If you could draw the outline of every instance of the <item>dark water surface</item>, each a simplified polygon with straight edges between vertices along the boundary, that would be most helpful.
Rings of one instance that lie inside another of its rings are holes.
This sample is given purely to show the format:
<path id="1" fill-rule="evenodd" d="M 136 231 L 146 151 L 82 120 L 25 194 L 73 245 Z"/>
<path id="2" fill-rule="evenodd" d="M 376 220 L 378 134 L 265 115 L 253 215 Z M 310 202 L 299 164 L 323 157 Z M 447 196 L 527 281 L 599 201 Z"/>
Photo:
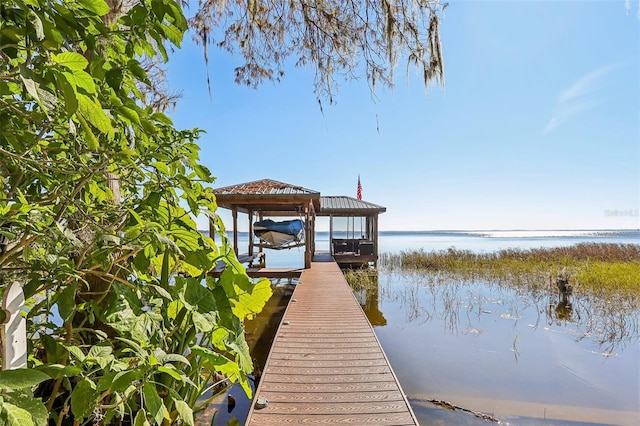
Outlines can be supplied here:
<path id="1" fill-rule="evenodd" d="M 640 307 L 627 302 L 580 298 L 576 295 L 564 301 L 553 288 L 535 293 L 495 282 L 453 280 L 434 274 L 401 274 L 380 268 L 377 287 L 356 293 L 421 424 L 426 425 L 489 425 L 494 423 L 473 414 L 487 414 L 505 425 L 640 425 Z M 505 231 L 471 232 L 440 231 L 382 233 L 380 239 L 381 252 L 395 253 L 412 249 L 441 250 L 451 247 L 479 252 L 491 252 L 502 249 L 569 246 L 581 242 L 606 242 L 640 244 L 640 231 Z M 279 291 L 264 313 L 247 325 L 248 337 L 257 366 L 262 367 L 288 298 L 290 288 L 278 282 Z M 232 388 L 227 393 L 234 395 L 235 407 L 228 407 L 226 393 L 214 407 L 220 409 L 214 418 L 202 416 L 199 424 L 243 424 L 250 404 L 240 389 Z M 267 253 L 267 266 L 302 266 L 303 249 Z M 434 404 L 434 400 L 444 401 L 465 410 L 449 410 Z M 320 233 L 317 238 L 317 248 L 322 251 L 329 237 Z M 241 253 L 246 242 L 246 235 L 241 240 Z"/>

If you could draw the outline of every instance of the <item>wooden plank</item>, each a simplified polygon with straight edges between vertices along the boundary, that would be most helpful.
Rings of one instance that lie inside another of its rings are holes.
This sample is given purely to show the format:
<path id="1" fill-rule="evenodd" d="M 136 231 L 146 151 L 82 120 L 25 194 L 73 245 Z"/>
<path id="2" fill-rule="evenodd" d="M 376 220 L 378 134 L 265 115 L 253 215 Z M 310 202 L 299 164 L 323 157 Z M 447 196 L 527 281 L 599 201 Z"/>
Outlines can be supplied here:
<path id="1" fill-rule="evenodd" d="M 342 360 L 328 359 L 314 360 L 310 361 L 306 359 L 298 360 L 275 358 L 271 359 L 270 366 L 274 368 L 283 367 L 289 367 L 293 368 L 300 367 L 312 368 L 333 367 L 349 367 L 358 366 L 364 368 L 374 366 L 387 366 L 386 358 L 380 357 L 375 359 L 362 359 Z"/>
<path id="2" fill-rule="evenodd" d="M 277 352 L 286 352 L 292 354 L 300 353 L 305 354 L 321 355 L 326 354 L 330 355 L 333 354 L 347 354 L 354 353 L 358 354 L 375 353 L 379 353 L 379 348 L 375 347 L 332 347 L 334 346 L 328 347 L 320 345 L 316 345 L 314 348 L 304 347 L 278 347 Z"/>
<path id="3" fill-rule="evenodd" d="M 298 334 L 294 335 L 282 333 L 279 337 L 279 342 L 282 344 L 292 342 L 298 342 L 302 344 L 305 343 L 331 343 L 336 341 L 336 337 L 327 337 L 326 335 L 322 335 Z M 377 340 L 369 336 L 363 336 L 360 334 L 356 334 L 355 336 L 351 336 L 350 341 L 357 343 L 371 343 L 369 342 L 377 343 Z"/>
<path id="4" fill-rule="evenodd" d="M 303 377 L 307 375 L 329 375 L 333 376 L 350 375 L 362 374 L 375 375 L 389 372 L 389 368 L 385 365 L 379 366 L 339 366 L 341 367 L 325 366 L 309 367 L 279 366 L 271 365 L 269 372 L 273 374 L 283 374 L 294 375 Z"/>
<path id="5" fill-rule="evenodd" d="M 304 359 L 309 361 L 328 360 L 334 360 L 338 361 L 345 360 L 356 360 L 360 359 L 364 360 L 379 359 L 384 359 L 384 356 L 377 353 L 363 353 L 365 354 L 355 353 L 329 354 L 297 353 L 276 352 L 272 352 L 272 356 L 275 356 L 280 359 L 287 360 L 299 360 Z"/>
<path id="6" fill-rule="evenodd" d="M 323 415 L 350 414 L 354 413 L 361 414 L 388 413 L 406 413 L 406 405 L 402 399 L 393 401 L 378 401 L 374 404 L 368 402 L 351 402 L 348 404 L 343 404 L 335 402 L 325 402 L 319 403 L 315 401 L 306 402 L 302 401 L 297 401 L 290 403 L 283 401 L 269 405 L 264 412 L 266 414 Z"/>
<path id="7" fill-rule="evenodd" d="M 398 413 L 360 414 L 335 414 L 331 416 L 323 415 L 316 415 L 266 414 L 258 413 L 251 421 L 251 425 L 270 425 L 299 424 L 331 424 L 335 423 L 340 424 L 369 425 L 392 425 L 396 426 L 413 425 L 417 423 L 409 413 Z"/>
<path id="8" fill-rule="evenodd" d="M 302 273 L 302 269 L 296 268 L 252 268 L 246 268 L 247 275 L 253 278 L 299 278 Z M 216 278 L 220 276 L 227 265 L 221 264 L 207 274 Z"/>
<path id="9" fill-rule="evenodd" d="M 371 339 L 371 336 L 362 335 L 359 331 L 351 333 L 337 332 L 334 330 L 320 333 L 301 332 L 289 331 L 283 331 L 277 336 L 286 339 L 291 339 L 298 340 L 296 339 L 308 340 L 323 339 L 328 342 L 346 338 L 353 339 Z"/>
<path id="10" fill-rule="evenodd" d="M 315 262 L 302 273 L 275 338 L 254 399 L 265 398 L 270 402 L 264 409 L 251 408 L 246 424 L 250 426 L 310 423 L 338 423 L 376 425 L 417 425 L 415 417 L 372 328 L 345 280 L 337 264 L 325 261 Z"/>
<path id="11" fill-rule="evenodd" d="M 324 393 L 322 394 L 335 393 L 356 393 L 373 392 L 398 391 L 398 385 L 392 382 L 362 383 L 345 383 L 338 386 L 336 384 L 316 383 L 311 384 L 305 383 L 290 383 L 270 382 L 266 387 L 264 380 L 259 383 L 262 388 L 258 394 L 262 397 L 262 391 L 266 395 L 276 392 L 284 394 Z"/>
<path id="12" fill-rule="evenodd" d="M 325 340 L 317 341 L 298 342 L 292 341 L 280 342 L 279 347 L 282 348 L 324 348 L 330 343 L 331 348 L 377 348 L 377 344 L 375 341 L 361 342 L 363 341 L 358 342 L 327 342 L 325 338 Z"/>
<path id="13" fill-rule="evenodd" d="M 391 391 L 363 392 L 340 392 L 330 393 L 308 392 L 265 392 L 261 395 L 268 399 L 270 403 L 277 404 L 281 402 L 287 403 L 304 402 L 335 403 L 369 402 L 390 401 L 403 401 L 403 395 L 397 390 Z"/>
<path id="14" fill-rule="evenodd" d="M 298 278 L 301 276 L 302 270 L 298 268 L 247 268 L 247 273 L 250 277 L 255 278 Z"/>
<path id="15" fill-rule="evenodd" d="M 354 383 L 366 384 L 371 383 L 388 381 L 388 377 L 384 374 L 380 373 L 376 374 L 364 374 L 320 375 L 298 375 L 273 373 L 269 370 L 269 375 L 267 379 L 261 379 L 266 383 L 305 383 L 309 384 L 324 383 L 326 384 L 331 383 L 337 384 Z"/>

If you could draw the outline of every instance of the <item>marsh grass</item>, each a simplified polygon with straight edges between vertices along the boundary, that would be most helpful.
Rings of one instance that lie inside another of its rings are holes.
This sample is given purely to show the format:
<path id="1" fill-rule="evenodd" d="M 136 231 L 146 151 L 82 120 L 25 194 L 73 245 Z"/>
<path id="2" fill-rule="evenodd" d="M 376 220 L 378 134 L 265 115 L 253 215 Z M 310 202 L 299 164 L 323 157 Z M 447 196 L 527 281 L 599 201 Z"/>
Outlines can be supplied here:
<path id="1" fill-rule="evenodd" d="M 465 279 L 489 279 L 508 284 L 526 286 L 530 289 L 541 289 L 555 285 L 555 279 L 562 274 L 567 274 L 574 289 L 582 293 L 636 299 L 640 299 L 640 244 L 581 243 L 570 247 L 501 250 L 493 253 L 479 253 L 451 248 L 447 250 L 428 252 L 424 250 L 403 251 L 397 254 L 383 253 L 380 260 L 380 266 L 391 271 L 427 271 Z"/>
<path id="2" fill-rule="evenodd" d="M 354 291 L 363 290 L 371 290 L 377 287 L 378 283 L 378 278 L 376 270 L 362 269 L 348 269 L 342 272 L 346 280 L 351 287 Z"/>

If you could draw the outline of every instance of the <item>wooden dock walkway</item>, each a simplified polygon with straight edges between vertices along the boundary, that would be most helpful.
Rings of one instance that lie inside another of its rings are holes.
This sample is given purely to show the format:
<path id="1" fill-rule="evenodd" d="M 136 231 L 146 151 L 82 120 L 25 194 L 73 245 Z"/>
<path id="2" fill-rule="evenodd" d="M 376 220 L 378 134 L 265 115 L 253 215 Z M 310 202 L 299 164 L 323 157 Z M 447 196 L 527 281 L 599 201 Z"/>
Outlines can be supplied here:
<path id="1" fill-rule="evenodd" d="M 338 266 L 329 255 L 314 258 L 310 269 L 304 270 L 293 294 L 273 343 L 254 401 L 266 398 L 268 405 L 260 410 L 254 404 L 249 413 L 246 426 L 320 423 L 362 425 L 418 425 L 417 421 L 373 330 Z"/>

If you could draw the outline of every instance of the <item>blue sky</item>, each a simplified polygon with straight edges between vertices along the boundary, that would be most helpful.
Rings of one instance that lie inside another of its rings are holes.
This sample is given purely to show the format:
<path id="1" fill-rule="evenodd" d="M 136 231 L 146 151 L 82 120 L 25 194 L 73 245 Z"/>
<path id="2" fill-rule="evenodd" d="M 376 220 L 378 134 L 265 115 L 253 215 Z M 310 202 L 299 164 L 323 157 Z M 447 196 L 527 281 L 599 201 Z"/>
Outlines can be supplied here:
<path id="1" fill-rule="evenodd" d="M 256 90 L 234 84 L 233 69 L 242 59 L 211 49 L 209 69 L 213 95 L 208 95 L 205 66 L 201 50 L 188 39 L 169 61 L 168 86 L 184 96 L 172 116 L 177 127 L 206 129 L 200 141 L 202 161 L 217 178 L 216 187 L 268 178 L 298 185 L 329 195 L 355 195 L 358 173 L 362 182 L 364 199 L 388 208 L 380 218 L 381 230 L 594 229 L 640 228 L 640 20 L 636 0 L 626 9 L 624 1 L 451 1 L 440 27 L 445 63 L 445 90 L 433 84 L 426 93 L 419 74 L 410 70 L 408 78 L 401 63 L 396 70 L 396 87 L 392 90 L 379 88 L 373 97 L 365 80 L 342 83 L 333 107 L 325 102 L 322 114 L 313 91 L 313 69 L 291 67 L 280 84 L 265 83 Z M 229 213 L 219 212 L 230 228 Z"/>

